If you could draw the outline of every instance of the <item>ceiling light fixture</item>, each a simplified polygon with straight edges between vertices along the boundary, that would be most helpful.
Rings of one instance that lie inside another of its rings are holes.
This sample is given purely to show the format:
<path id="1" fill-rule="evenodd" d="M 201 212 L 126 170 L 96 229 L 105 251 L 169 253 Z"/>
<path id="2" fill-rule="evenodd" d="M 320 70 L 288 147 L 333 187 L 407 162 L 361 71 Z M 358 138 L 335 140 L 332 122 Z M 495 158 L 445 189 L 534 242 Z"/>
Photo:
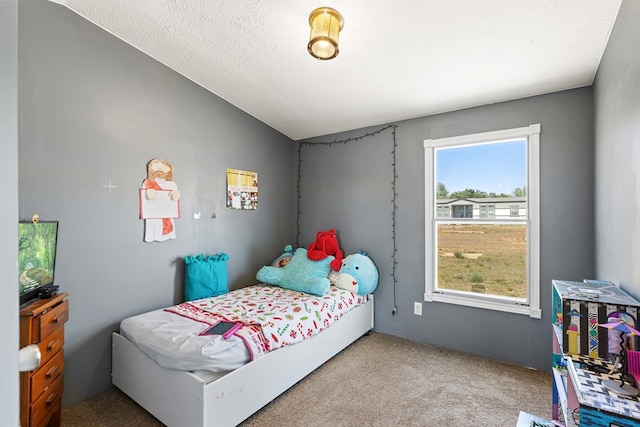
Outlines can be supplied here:
<path id="1" fill-rule="evenodd" d="M 308 44 L 308 51 L 314 57 L 320 60 L 329 60 L 334 58 L 338 55 L 339 51 L 338 43 L 339 39 L 339 34 L 344 25 L 344 20 L 340 13 L 333 9 L 328 7 L 321 7 L 312 11 L 309 17 L 309 22 L 311 29 L 310 36 L 310 40 Z"/>

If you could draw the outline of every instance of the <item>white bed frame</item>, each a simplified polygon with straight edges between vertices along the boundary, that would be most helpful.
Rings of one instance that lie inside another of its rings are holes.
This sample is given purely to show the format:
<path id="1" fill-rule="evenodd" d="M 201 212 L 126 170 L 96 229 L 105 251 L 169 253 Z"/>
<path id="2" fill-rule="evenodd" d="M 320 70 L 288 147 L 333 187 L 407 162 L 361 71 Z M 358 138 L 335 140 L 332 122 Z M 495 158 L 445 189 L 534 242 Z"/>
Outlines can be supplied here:
<path id="1" fill-rule="evenodd" d="M 160 366 L 139 350 L 137 346 L 118 333 L 113 332 L 112 353 L 112 383 L 167 426 L 236 426 L 324 363 L 343 349 L 373 328 L 373 296 L 369 295 L 366 303 L 349 311 L 338 321 L 317 335 L 296 344 L 278 349 L 215 380 L 208 383 L 198 376 L 190 372 L 167 369 Z"/>

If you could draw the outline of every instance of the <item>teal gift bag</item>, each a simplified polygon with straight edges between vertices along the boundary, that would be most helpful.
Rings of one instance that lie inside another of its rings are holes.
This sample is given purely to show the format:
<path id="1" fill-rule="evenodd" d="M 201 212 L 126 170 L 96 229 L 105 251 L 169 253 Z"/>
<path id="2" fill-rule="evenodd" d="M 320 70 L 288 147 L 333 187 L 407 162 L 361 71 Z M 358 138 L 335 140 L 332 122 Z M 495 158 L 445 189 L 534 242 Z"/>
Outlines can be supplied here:
<path id="1" fill-rule="evenodd" d="M 206 256 L 203 254 L 196 256 L 185 256 L 185 301 L 190 301 L 220 295 L 228 292 L 228 276 L 226 263 L 230 257 L 226 254 L 222 252 L 216 255 Z"/>

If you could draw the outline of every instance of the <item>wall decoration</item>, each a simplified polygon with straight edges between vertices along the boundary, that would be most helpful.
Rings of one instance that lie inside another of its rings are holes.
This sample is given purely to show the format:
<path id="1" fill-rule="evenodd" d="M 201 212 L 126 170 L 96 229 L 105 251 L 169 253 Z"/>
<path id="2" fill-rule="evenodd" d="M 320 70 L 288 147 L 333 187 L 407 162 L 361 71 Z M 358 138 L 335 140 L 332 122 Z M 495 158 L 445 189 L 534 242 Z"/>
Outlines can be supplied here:
<path id="1" fill-rule="evenodd" d="M 111 179 L 109 179 L 109 183 L 107 184 L 103 184 L 102 187 L 104 188 L 108 188 L 109 194 L 112 194 L 112 190 L 118 187 L 116 186 L 118 185 L 113 185 Z"/>
<path id="2" fill-rule="evenodd" d="M 392 269 L 391 276 L 393 280 L 393 301 L 392 316 L 397 313 L 396 295 L 397 281 L 396 269 L 397 263 L 396 222 L 397 200 L 396 182 L 397 178 L 396 161 L 396 153 L 397 147 L 396 134 L 397 124 L 388 124 L 375 131 L 369 132 L 359 136 L 327 142 L 321 142 L 299 141 L 298 149 L 297 153 L 298 157 L 297 180 L 297 210 L 296 233 L 296 247 L 299 247 L 301 209 L 300 208 L 301 193 L 302 167 L 303 160 L 302 155 L 302 146 L 311 148 L 332 146 L 338 144 L 347 144 L 356 142 L 360 140 L 380 134 L 390 129 L 392 136 L 392 148 L 391 152 L 392 170 L 391 191 L 392 189 L 391 212 L 391 230 L 393 247 L 391 255 L 392 261 Z"/>
<path id="3" fill-rule="evenodd" d="M 258 208 L 258 178 L 256 172 L 233 169 L 227 169 L 227 185 L 228 189 L 227 198 L 227 208 L 231 209 L 254 210 Z"/>
<path id="4" fill-rule="evenodd" d="M 151 160 L 147 165 L 147 176 L 140 190 L 140 218 L 145 220 L 144 242 L 163 241 L 176 238 L 174 218 L 180 218 L 180 207 L 179 200 L 181 195 L 173 178 L 173 166 L 167 161 L 157 158 Z"/>

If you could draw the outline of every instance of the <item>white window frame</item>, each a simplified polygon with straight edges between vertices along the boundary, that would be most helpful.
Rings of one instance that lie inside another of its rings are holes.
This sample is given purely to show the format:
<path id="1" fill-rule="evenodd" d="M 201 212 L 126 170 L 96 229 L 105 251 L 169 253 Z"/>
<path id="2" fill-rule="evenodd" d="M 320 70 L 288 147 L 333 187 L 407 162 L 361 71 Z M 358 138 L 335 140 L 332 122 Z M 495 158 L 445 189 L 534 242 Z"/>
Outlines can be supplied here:
<path id="1" fill-rule="evenodd" d="M 541 319 L 540 292 L 540 207 L 539 190 L 540 172 L 539 168 L 540 148 L 540 124 L 532 124 L 530 126 L 454 137 L 424 140 L 425 172 L 425 289 L 424 300 L 428 302 L 441 302 L 526 315 L 532 318 Z M 435 150 L 439 148 L 461 146 L 514 140 L 525 139 L 527 148 L 527 215 L 526 219 L 527 229 L 527 299 L 520 299 L 483 294 L 477 294 L 445 289 L 436 289 L 437 260 L 436 253 L 437 238 L 435 218 L 436 204 L 435 193 L 436 177 Z"/>

